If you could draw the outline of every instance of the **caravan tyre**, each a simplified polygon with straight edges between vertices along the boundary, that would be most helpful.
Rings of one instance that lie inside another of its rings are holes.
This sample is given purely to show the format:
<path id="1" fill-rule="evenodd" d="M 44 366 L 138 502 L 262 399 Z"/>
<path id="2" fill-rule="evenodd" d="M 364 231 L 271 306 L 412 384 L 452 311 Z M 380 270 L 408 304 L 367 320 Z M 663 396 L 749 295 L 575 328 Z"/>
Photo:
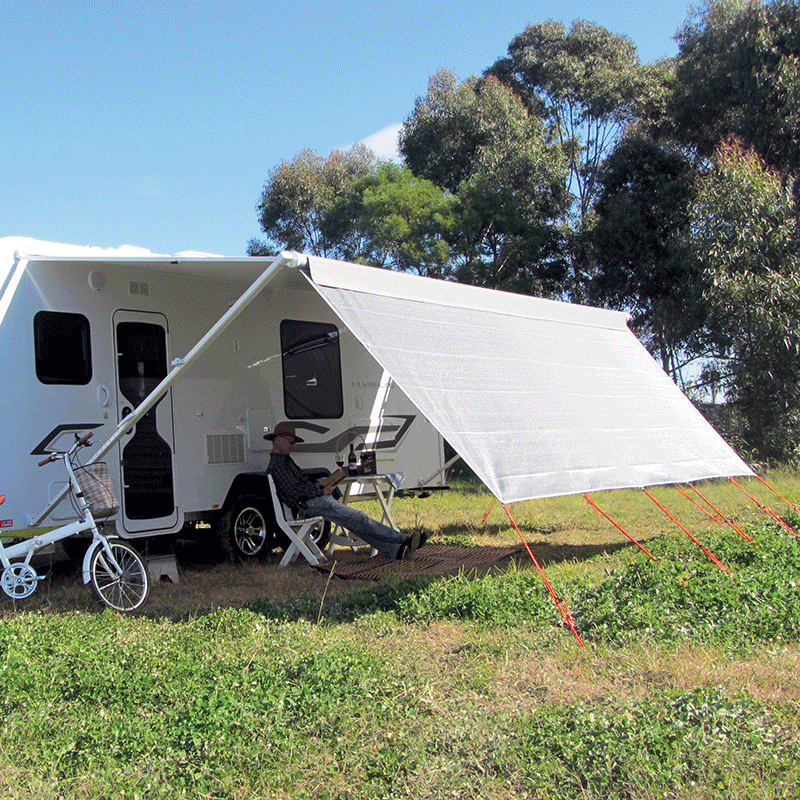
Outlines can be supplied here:
<path id="1" fill-rule="evenodd" d="M 230 561 L 254 559 L 264 557 L 270 553 L 274 544 L 272 517 L 266 513 L 267 501 L 262 498 L 246 496 L 238 499 L 220 519 L 217 530 L 220 543 Z"/>

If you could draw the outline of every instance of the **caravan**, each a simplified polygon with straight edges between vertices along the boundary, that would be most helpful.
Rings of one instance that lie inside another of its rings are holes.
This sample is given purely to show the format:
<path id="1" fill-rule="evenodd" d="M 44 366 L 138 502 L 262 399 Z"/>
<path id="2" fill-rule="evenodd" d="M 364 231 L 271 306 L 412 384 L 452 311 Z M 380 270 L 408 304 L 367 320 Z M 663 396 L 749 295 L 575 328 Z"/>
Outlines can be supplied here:
<path id="1" fill-rule="evenodd" d="M 99 445 L 94 457 L 107 461 L 121 509 L 113 521 L 118 535 L 131 540 L 185 531 L 203 523 L 213 525 L 230 555 L 247 556 L 230 533 L 239 510 L 246 506 L 270 519 L 268 489 L 263 475 L 271 447 L 264 437 L 281 419 L 292 420 L 306 441 L 295 455 L 302 468 L 332 470 L 338 455 L 365 449 L 376 451 L 379 472 L 404 474 L 404 486 L 417 487 L 428 479 L 443 480 L 443 438 L 311 286 L 301 270 L 291 269 L 291 257 L 232 259 L 193 253 L 164 256 L 129 247 L 112 250 L 62 245 L 17 238 L 0 239 L 0 367 L 4 381 L 0 398 L 4 455 L 0 469 L 0 537 L 23 538 L 64 523 L 75 515 L 64 498 L 65 486 L 35 467 L 45 454 L 91 431 Z"/>
<path id="2" fill-rule="evenodd" d="M 230 553 L 247 555 L 230 534 L 241 511 L 266 521 L 266 434 L 283 418 L 294 422 L 305 442 L 296 454 L 302 467 L 330 469 L 349 448 L 374 450 L 381 473 L 404 473 L 404 487 L 415 489 L 443 479 L 445 439 L 503 505 L 535 498 L 753 474 L 658 365 L 628 327 L 625 313 L 524 296 L 293 253 L 270 258 L 231 259 L 192 253 L 160 256 L 131 248 L 110 251 L 10 239 L 0 240 L 0 357 L 5 457 L 0 472 L 0 537 L 20 537 L 65 521 L 64 486 L 46 482 L 31 466 L 51 449 L 65 450 L 64 440 L 93 431 L 101 444 L 91 458 L 108 460 L 121 502 L 116 531 L 127 539 L 176 532 L 203 522 L 213 524 Z"/>

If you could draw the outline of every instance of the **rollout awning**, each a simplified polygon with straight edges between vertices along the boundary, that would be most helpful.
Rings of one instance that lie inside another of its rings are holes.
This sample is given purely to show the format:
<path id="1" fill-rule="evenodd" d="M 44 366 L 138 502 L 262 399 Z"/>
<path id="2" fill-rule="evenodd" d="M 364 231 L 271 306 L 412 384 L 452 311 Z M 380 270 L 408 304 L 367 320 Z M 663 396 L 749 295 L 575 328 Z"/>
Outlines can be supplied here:
<path id="1" fill-rule="evenodd" d="M 664 372 L 627 327 L 627 314 L 478 288 L 303 255 L 306 276 L 325 301 L 502 503 L 543 497 L 753 474 Z"/>

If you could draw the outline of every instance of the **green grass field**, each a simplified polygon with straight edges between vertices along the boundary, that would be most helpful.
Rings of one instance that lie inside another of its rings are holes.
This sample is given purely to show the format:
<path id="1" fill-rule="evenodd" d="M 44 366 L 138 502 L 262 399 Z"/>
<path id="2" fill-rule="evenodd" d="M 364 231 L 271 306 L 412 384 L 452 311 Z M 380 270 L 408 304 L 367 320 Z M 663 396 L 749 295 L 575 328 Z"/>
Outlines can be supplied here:
<path id="1" fill-rule="evenodd" d="M 585 647 L 580 648 L 526 555 L 484 573 L 368 585 L 312 579 L 302 566 L 279 575 L 274 565 L 208 568 L 186 573 L 178 585 L 156 584 L 147 613 L 128 618 L 97 610 L 80 584 L 43 586 L 25 605 L 5 603 L 0 621 L 0 795 L 4 798 L 445 798 L 792 798 L 800 796 L 800 546 L 796 537 L 772 521 L 733 485 L 723 482 L 697 487 L 743 527 L 752 542 L 712 520 L 671 487 L 653 493 L 723 565 L 723 570 L 640 491 L 600 493 L 592 497 L 658 560 L 652 561 L 579 497 L 525 502 L 510 509 L 557 593 L 567 603 Z M 435 541 L 474 544 L 511 542 L 517 535 L 504 511 L 483 491 L 463 484 L 458 491 L 398 501 L 394 509 L 400 526 L 423 526 Z M 800 517 L 752 480 L 745 486 L 795 527 Z M 788 472 L 766 477 L 787 499 L 800 501 L 800 479 Z M 245 576 L 252 591 L 241 592 L 236 574 Z"/>

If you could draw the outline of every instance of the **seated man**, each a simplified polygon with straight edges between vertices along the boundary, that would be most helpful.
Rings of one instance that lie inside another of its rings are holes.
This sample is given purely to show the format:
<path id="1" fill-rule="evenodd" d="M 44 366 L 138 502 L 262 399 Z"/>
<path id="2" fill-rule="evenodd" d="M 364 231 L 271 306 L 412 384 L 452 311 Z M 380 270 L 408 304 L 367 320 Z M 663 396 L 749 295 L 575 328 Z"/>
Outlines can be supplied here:
<path id="1" fill-rule="evenodd" d="M 272 441 L 273 447 L 271 457 L 266 472 L 272 476 L 279 499 L 296 513 L 299 518 L 319 516 L 343 527 L 380 552 L 392 559 L 408 559 L 424 542 L 424 535 L 418 530 L 411 536 L 407 536 L 371 518 L 361 511 L 341 503 L 331 496 L 335 487 L 313 482 L 306 476 L 291 458 L 295 445 L 304 441 L 296 435 L 294 424 L 282 422 L 276 425 L 274 431 L 265 435 L 264 439 Z"/>

